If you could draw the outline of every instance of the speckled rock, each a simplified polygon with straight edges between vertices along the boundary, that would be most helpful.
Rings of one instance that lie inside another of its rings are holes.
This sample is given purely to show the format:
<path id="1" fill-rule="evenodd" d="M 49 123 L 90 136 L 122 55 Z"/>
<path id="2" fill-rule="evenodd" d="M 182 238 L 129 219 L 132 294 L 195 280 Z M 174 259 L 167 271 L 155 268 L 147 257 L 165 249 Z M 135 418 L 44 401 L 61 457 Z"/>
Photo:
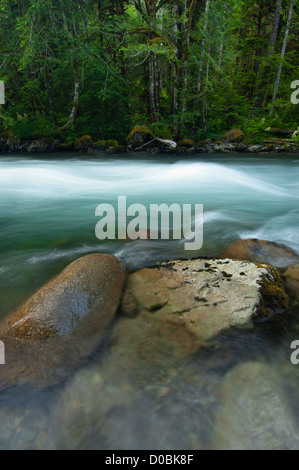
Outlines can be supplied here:
<path id="1" fill-rule="evenodd" d="M 251 261 L 257 263 L 265 263 L 280 269 L 283 270 L 299 262 L 299 254 L 290 248 L 282 244 L 277 243 L 264 240 L 252 239 L 240 240 L 233 243 L 222 252 L 219 256 L 221 258 L 227 258 Z"/>
<path id="2" fill-rule="evenodd" d="M 163 337 L 163 342 L 173 349 L 174 354 L 184 357 L 194 353 L 203 345 L 223 331 L 228 330 L 232 327 L 245 328 L 252 328 L 255 321 L 267 319 L 277 313 L 281 313 L 286 310 L 288 303 L 287 297 L 282 289 L 279 275 L 275 269 L 266 265 L 260 266 L 247 262 L 227 260 L 200 260 L 178 261 L 167 263 L 162 263 L 159 267 L 151 269 L 144 269 L 129 276 L 122 302 L 122 311 L 130 320 L 130 330 L 147 329 L 149 336 L 154 337 L 157 332 Z M 126 329 L 127 319 L 121 319 L 117 328 Z"/>
<path id="3" fill-rule="evenodd" d="M 1 371 L 0 384 L 4 382 L 10 383 L 26 381 L 50 383 L 62 378 L 67 370 L 78 364 L 92 352 L 99 343 L 113 319 L 119 304 L 123 286 L 126 279 L 126 270 L 123 262 L 113 256 L 101 254 L 93 254 L 79 259 L 72 263 L 61 273 L 47 284 L 0 323 L 0 338 L 5 343 L 6 364 Z"/>

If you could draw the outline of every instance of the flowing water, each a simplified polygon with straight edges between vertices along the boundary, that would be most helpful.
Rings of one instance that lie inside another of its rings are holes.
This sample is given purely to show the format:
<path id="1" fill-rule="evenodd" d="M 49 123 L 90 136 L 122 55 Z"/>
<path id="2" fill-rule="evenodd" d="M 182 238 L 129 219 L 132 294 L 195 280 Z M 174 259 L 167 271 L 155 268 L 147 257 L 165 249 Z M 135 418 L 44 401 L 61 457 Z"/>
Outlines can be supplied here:
<path id="1" fill-rule="evenodd" d="M 73 260 L 88 253 L 99 252 L 111 253 L 123 259 L 131 271 L 152 264 L 156 261 L 201 256 L 213 257 L 238 238 L 257 238 L 283 243 L 299 252 L 299 157 L 284 155 L 276 156 L 213 155 L 196 157 L 152 157 L 142 154 L 110 158 L 100 152 L 93 159 L 63 154 L 31 157 L 20 155 L 3 156 L 0 160 L 0 320 Z M 297 424 L 299 416 L 293 392 L 297 379 L 297 368 L 289 362 L 291 339 L 296 339 L 296 311 L 287 326 L 259 329 L 253 332 L 220 339 L 213 349 L 185 363 L 160 364 L 159 370 L 142 380 L 144 388 L 132 389 L 128 378 L 121 383 L 105 369 L 105 359 L 95 359 L 98 369 L 95 373 L 95 364 L 89 364 L 82 372 L 83 378 L 75 378 L 60 388 L 37 394 L 13 392 L 1 399 L 0 448 L 108 448 L 112 449 L 165 448 L 169 449 L 217 447 L 216 410 L 220 406 L 217 394 L 227 371 L 240 362 L 262 361 L 272 368 L 280 379 L 279 387 L 288 385 L 281 400 L 291 406 L 290 414 Z M 99 241 L 95 235 L 95 226 L 99 219 L 94 215 L 98 204 L 107 203 L 117 206 L 117 196 L 127 196 L 128 204 L 139 203 L 149 208 L 151 204 L 204 204 L 204 241 L 202 249 L 196 253 L 184 251 L 184 240 Z M 281 447 L 297 447 L 296 437 L 288 444 L 282 439 Z M 104 405 L 102 394 L 117 397 Z M 248 442 L 248 447 L 258 447 L 258 439 Z M 236 433 L 232 432 L 231 442 L 237 448 Z M 127 404 L 129 395 L 135 406 Z M 276 441 L 270 446 L 279 447 Z"/>

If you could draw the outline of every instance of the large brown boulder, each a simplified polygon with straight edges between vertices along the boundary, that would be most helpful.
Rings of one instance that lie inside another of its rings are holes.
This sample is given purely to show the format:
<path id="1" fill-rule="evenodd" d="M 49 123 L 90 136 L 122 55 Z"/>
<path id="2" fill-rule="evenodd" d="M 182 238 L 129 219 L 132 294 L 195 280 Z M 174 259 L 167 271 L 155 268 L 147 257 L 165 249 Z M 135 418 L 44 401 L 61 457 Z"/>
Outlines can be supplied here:
<path id="1" fill-rule="evenodd" d="M 185 357 L 195 353 L 198 349 L 220 333 L 233 327 L 244 328 L 252 328 L 255 321 L 268 319 L 275 314 L 284 312 L 288 305 L 288 299 L 282 288 L 282 284 L 276 269 L 265 265 L 259 267 L 252 263 L 239 261 L 219 260 L 194 260 L 190 261 L 178 261 L 162 264 L 156 268 L 141 270 L 129 276 L 122 302 L 122 311 L 128 317 L 118 320 L 117 329 L 120 333 L 118 340 L 122 341 L 120 332 L 127 331 L 130 338 L 126 340 L 131 347 L 140 337 L 139 331 L 144 331 L 153 344 L 160 340 L 163 346 L 173 350 L 174 355 Z"/>
<path id="2" fill-rule="evenodd" d="M 47 284 L 0 323 L 0 338 L 5 345 L 6 365 L 1 367 L 0 385 L 9 385 L 15 383 L 31 383 L 39 387 L 54 383 L 65 377 L 71 369 L 84 361 L 95 349 L 100 342 L 113 319 L 118 308 L 124 283 L 126 279 L 126 270 L 122 261 L 110 255 L 98 254 L 92 254 L 79 259 L 71 264 L 61 273 Z"/>
<path id="3" fill-rule="evenodd" d="M 221 259 L 230 258 L 228 259 L 248 260 L 257 263 L 268 264 L 283 270 L 299 262 L 299 254 L 290 248 L 282 244 L 277 243 L 264 240 L 252 239 L 247 239 L 245 240 L 239 240 L 233 243 L 222 252 L 219 256 Z"/>

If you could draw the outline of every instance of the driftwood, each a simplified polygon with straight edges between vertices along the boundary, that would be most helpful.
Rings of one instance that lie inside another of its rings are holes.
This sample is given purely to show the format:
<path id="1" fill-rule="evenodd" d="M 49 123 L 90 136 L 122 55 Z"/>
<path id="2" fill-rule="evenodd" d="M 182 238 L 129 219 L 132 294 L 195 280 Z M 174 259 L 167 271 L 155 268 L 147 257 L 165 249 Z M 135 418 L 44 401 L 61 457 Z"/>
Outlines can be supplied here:
<path id="1" fill-rule="evenodd" d="M 177 147 L 177 143 L 175 142 L 174 141 L 161 139 L 156 137 L 155 140 L 156 140 L 161 143 L 170 147 L 175 150 Z"/>
<path id="2" fill-rule="evenodd" d="M 141 150 L 143 148 L 148 145 L 149 145 L 155 141 L 157 141 L 163 144 L 168 146 L 172 149 L 175 150 L 177 147 L 177 143 L 173 141 L 169 140 L 165 140 L 157 137 L 154 137 L 152 140 L 135 149 L 135 151 Z"/>

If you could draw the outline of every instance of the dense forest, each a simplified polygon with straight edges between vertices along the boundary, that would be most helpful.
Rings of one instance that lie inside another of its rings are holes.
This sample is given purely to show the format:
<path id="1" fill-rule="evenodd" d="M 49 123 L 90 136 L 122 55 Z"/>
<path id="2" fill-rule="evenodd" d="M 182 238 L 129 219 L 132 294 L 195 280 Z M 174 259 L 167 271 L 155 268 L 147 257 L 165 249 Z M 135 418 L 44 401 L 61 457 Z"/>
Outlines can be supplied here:
<path id="1" fill-rule="evenodd" d="M 189 137 L 199 140 L 215 136 L 234 127 L 242 129 L 248 134 L 260 138 L 269 126 L 295 130 L 298 126 L 298 107 L 291 103 L 291 83 L 299 79 L 298 26 L 298 0 L 25 0 L 0 0 L 0 78 L 6 85 L 6 102 L 0 109 L 2 132 L 8 129 L 21 138 L 62 134 L 69 139 L 88 134 L 95 139 L 117 139 L 122 142 L 134 125 L 146 124 L 162 138 Z"/>

